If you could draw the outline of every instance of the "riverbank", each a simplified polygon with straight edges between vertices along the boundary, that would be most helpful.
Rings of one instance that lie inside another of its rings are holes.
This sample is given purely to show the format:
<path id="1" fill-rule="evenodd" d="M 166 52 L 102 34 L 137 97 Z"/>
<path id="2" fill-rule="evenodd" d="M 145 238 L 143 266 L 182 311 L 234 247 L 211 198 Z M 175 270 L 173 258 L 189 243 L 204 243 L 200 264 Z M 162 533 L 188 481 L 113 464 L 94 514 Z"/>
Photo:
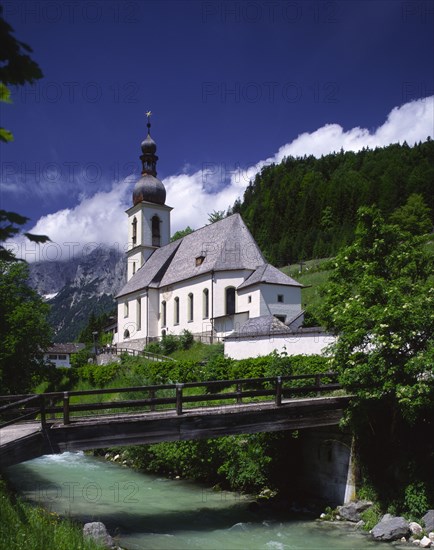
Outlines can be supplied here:
<path id="1" fill-rule="evenodd" d="M 6 548 L 10 550 L 42 550 L 101 550 L 102 547 L 91 540 L 84 538 L 81 525 L 69 519 L 62 518 L 55 512 L 50 511 L 45 508 L 31 504 L 18 497 L 8 484 L 0 477 L 0 548 Z"/>

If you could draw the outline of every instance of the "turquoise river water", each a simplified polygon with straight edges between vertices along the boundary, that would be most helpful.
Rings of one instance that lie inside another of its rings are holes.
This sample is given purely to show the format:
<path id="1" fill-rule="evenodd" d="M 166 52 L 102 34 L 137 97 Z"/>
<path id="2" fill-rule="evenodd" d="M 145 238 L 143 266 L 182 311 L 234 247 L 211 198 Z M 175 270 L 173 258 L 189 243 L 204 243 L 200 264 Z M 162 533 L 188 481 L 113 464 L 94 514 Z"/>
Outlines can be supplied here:
<path id="1" fill-rule="evenodd" d="M 335 526 L 308 519 L 297 519 L 290 513 L 284 514 L 251 508 L 251 498 L 228 492 L 216 492 L 189 481 L 168 479 L 136 472 L 120 465 L 78 453 L 65 453 L 61 455 L 46 456 L 11 467 L 7 471 L 7 477 L 20 494 L 30 500 L 41 504 L 60 515 L 72 517 L 82 522 L 103 521 L 119 544 L 131 550 L 187 549 L 252 550 L 333 550 L 386 549 L 392 546 L 372 542 L 369 538 L 352 528 Z"/>

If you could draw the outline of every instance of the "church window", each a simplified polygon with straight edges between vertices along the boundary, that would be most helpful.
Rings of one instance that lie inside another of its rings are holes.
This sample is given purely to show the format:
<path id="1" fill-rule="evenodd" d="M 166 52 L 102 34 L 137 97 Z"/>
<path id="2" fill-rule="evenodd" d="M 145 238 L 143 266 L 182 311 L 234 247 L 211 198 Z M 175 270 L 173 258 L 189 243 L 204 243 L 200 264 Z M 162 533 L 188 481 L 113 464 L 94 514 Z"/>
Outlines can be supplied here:
<path id="1" fill-rule="evenodd" d="M 133 275 L 135 274 L 136 270 L 136 262 L 133 262 L 132 271 Z"/>
<path id="2" fill-rule="evenodd" d="M 252 297 L 250 294 L 248 297 L 248 303 L 251 303 L 252 301 Z"/>
<path id="3" fill-rule="evenodd" d="M 124 317 L 128 317 L 129 313 L 129 306 L 128 302 L 124 302 Z"/>
<path id="4" fill-rule="evenodd" d="M 156 215 L 154 215 L 151 220 L 152 236 L 152 246 L 156 246 L 157 247 L 161 246 L 160 224 L 160 218 Z"/>
<path id="5" fill-rule="evenodd" d="M 227 287 L 225 290 L 225 312 L 227 315 L 231 315 L 235 313 L 235 287 Z"/>
<path id="6" fill-rule="evenodd" d="M 194 313 L 194 298 L 192 293 L 189 293 L 188 298 L 188 320 L 189 322 L 193 321 Z"/>
<path id="7" fill-rule="evenodd" d="M 278 294 L 277 297 L 277 302 L 280 303 L 284 303 L 284 296 L 282 294 Z"/>
<path id="8" fill-rule="evenodd" d="M 203 291 L 203 318 L 205 319 L 209 318 L 209 291 L 206 287 Z"/>
<path id="9" fill-rule="evenodd" d="M 175 297 L 174 302 L 174 324 L 179 324 L 180 314 L 179 297 Z"/>
<path id="10" fill-rule="evenodd" d="M 285 323 L 286 317 L 285 315 L 274 315 L 274 317 L 283 323 Z"/>
<path id="11" fill-rule="evenodd" d="M 126 339 L 130 337 L 130 333 L 128 329 L 127 328 L 124 332 L 124 338 Z"/>
<path id="12" fill-rule="evenodd" d="M 139 299 L 137 299 L 136 309 L 137 323 L 137 329 L 138 331 L 141 330 L 141 300 Z"/>
<path id="13" fill-rule="evenodd" d="M 167 324 L 167 308 L 166 301 L 163 301 L 161 305 L 161 323 L 164 328 Z"/>
<path id="14" fill-rule="evenodd" d="M 132 242 L 133 246 L 135 246 L 137 242 L 137 220 L 135 216 L 132 223 Z"/>

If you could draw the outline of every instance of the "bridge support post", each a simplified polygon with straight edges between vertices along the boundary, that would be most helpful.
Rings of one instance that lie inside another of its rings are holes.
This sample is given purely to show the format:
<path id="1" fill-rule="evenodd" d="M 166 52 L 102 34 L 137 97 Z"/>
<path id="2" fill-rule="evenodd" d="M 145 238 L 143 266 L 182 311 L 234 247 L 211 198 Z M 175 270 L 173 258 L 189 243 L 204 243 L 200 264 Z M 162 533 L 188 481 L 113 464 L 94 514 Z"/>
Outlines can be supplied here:
<path id="1" fill-rule="evenodd" d="M 45 404 L 45 400 L 43 395 L 41 395 L 40 400 L 40 411 L 41 427 L 44 429 L 46 425 L 46 417 Z"/>
<path id="2" fill-rule="evenodd" d="M 70 423 L 70 419 L 69 412 L 70 414 L 69 405 L 69 392 L 64 392 L 63 403 L 63 424 L 66 425 Z"/>
<path id="3" fill-rule="evenodd" d="M 176 411 L 177 415 L 181 415 L 182 413 L 182 398 L 183 384 L 181 383 L 177 383 L 176 386 Z"/>
<path id="4" fill-rule="evenodd" d="M 276 380 L 276 389 L 275 402 L 276 406 L 280 406 L 282 401 L 282 377 L 280 376 L 278 376 Z"/>

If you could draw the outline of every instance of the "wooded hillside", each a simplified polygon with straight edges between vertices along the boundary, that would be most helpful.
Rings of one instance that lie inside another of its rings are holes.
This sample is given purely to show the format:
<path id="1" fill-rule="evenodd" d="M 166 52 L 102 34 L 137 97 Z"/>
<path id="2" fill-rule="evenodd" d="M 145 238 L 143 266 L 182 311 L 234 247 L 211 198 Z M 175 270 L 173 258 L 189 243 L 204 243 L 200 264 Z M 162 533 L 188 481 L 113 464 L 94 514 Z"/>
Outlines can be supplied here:
<path id="1" fill-rule="evenodd" d="M 357 210 L 360 206 L 377 204 L 387 220 L 394 210 L 404 204 L 410 195 L 416 193 L 422 195 L 433 216 L 434 212 L 434 141 L 428 138 L 426 142 L 413 146 L 394 144 L 384 148 L 364 149 L 359 152 L 340 152 L 324 156 L 318 159 L 312 156 L 301 158 L 287 157 L 281 164 L 264 167 L 246 189 L 243 199 L 234 205 L 233 212 L 240 212 L 270 263 L 280 266 L 286 265 L 305 259 L 333 256 L 344 245 L 348 244 L 353 238 Z"/>

